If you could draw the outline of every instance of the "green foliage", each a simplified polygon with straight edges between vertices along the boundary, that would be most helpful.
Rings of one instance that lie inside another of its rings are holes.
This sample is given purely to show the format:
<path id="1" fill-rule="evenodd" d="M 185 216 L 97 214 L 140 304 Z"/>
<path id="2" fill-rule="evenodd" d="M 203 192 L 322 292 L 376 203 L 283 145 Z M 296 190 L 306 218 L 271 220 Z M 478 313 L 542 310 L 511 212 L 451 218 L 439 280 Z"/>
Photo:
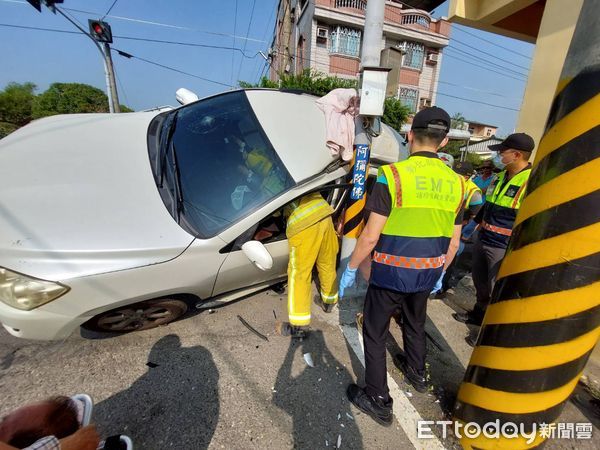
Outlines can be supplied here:
<path id="1" fill-rule="evenodd" d="M 4 138 L 6 136 L 14 131 L 19 128 L 16 125 L 4 122 L 0 122 L 0 139 Z"/>
<path id="2" fill-rule="evenodd" d="M 465 124 L 465 118 L 460 112 L 456 112 L 451 118 L 451 128 L 458 129 L 463 129 Z"/>
<path id="3" fill-rule="evenodd" d="M 119 106 L 120 106 L 121 113 L 126 113 L 135 112 L 134 110 L 124 105 L 120 104 Z"/>
<path id="4" fill-rule="evenodd" d="M 355 80 L 350 80 L 324 74 L 313 69 L 304 69 L 300 74 L 281 74 L 278 81 L 273 81 L 265 77 L 262 78 L 259 83 L 255 84 L 243 81 L 239 81 L 239 86 L 243 88 L 252 88 L 291 89 L 300 90 L 320 97 L 325 95 L 334 89 L 341 88 L 357 88 L 359 83 Z M 401 104 L 400 100 L 393 98 L 389 98 L 385 100 L 384 114 L 381 120 L 398 131 L 406 120 L 410 112 L 409 109 Z"/>
<path id="5" fill-rule="evenodd" d="M 85 84 L 75 83 L 53 83 L 45 92 L 36 97 L 33 106 L 33 117 L 37 118 L 60 114 L 87 113 L 101 113 L 109 111 L 107 95 L 101 90 Z"/>
<path id="6" fill-rule="evenodd" d="M 35 84 L 27 82 L 22 84 L 14 83 L 9 83 L 2 92 L 0 90 L 0 123 L 4 123 L 3 130 L 14 127 L 15 129 L 24 125 L 32 120 L 32 106 L 35 96 L 34 91 L 36 88 Z"/>
<path id="7" fill-rule="evenodd" d="M 393 97 L 389 97 L 385 99 L 384 106 L 384 113 L 382 119 L 383 123 L 387 124 L 399 132 L 401 131 L 401 127 L 403 123 L 405 123 L 408 117 L 411 112 L 409 107 L 403 105 L 399 99 Z"/>

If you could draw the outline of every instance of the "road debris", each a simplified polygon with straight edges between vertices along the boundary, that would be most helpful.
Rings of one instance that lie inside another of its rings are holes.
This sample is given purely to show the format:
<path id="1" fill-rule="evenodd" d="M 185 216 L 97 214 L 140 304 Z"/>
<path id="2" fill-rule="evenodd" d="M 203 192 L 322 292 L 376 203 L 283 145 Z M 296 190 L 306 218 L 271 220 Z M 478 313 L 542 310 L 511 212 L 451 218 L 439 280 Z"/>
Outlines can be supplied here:
<path id="1" fill-rule="evenodd" d="M 313 367 L 315 367 L 314 364 L 312 357 L 310 353 L 305 353 L 303 356 L 304 360 L 308 366 Z"/>
<path id="2" fill-rule="evenodd" d="M 256 335 L 262 339 L 266 341 L 269 341 L 267 337 L 259 332 L 254 328 L 239 315 L 237 315 L 237 317 L 243 325 L 251 331 Z"/>
<path id="3" fill-rule="evenodd" d="M 410 398 L 414 396 L 413 395 L 411 392 L 407 391 L 405 391 L 406 396 Z"/>
<path id="4" fill-rule="evenodd" d="M 354 420 L 353 416 L 348 413 L 346 413 L 346 415 L 350 420 Z"/>
<path id="5" fill-rule="evenodd" d="M 273 314 L 276 321 L 277 320 L 277 316 L 276 315 L 275 310 L 273 310 Z"/>
<path id="6" fill-rule="evenodd" d="M 336 448 L 339 449 L 341 446 L 342 439 L 341 434 L 339 435 L 338 436 Z"/>
<path id="7" fill-rule="evenodd" d="M 337 420 L 339 421 L 341 417 L 341 413 L 338 413 Z"/>
<path id="8" fill-rule="evenodd" d="M 155 368 L 159 366 L 160 365 L 149 361 L 145 364 L 150 368 Z"/>

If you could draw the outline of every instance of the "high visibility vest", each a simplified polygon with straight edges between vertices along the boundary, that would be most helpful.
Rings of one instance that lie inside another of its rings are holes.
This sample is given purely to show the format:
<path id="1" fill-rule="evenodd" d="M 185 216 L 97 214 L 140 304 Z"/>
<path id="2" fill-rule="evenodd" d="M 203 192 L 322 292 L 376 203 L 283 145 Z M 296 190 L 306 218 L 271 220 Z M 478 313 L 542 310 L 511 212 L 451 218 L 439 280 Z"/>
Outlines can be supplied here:
<path id="1" fill-rule="evenodd" d="M 333 214 L 333 209 L 323 198 L 318 191 L 304 196 L 292 203 L 285 209 L 284 214 L 288 217 L 286 231 L 287 238 L 290 238 L 295 235 L 314 224 Z"/>
<path id="2" fill-rule="evenodd" d="M 507 248 L 518 210 L 525 194 L 527 182 L 532 169 L 528 167 L 517 174 L 512 178 L 506 182 L 507 172 L 503 170 L 488 188 L 487 195 L 481 222 L 480 238 L 483 244 L 494 247 L 501 248 Z"/>
<path id="3" fill-rule="evenodd" d="M 456 215 L 461 210 L 465 194 L 465 181 L 438 159 L 421 156 L 412 156 L 407 160 L 379 168 L 379 176 L 384 175 L 390 192 L 392 208 L 374 252 L 372 266 L 371 283 L 379 287 L 407 293 L 431 290 L 442 273 L 450 241 L 453 234 Z"/>
<path id="4" fill-rule="evenodd" d="M 474 194 L 478 191 L 481 193 L 481 189 L 470 179 L 466 181 L 465 188 L 466 192 L 465 193 L 465 202 L 464 204 L 466 209 L 471 204 L 471 200 Z"/>
<path id="5" fill-rule="evenodd" d="M 285 183 L 283 178 L 274 168 L 273 164 L 270 160 L 269 155 L 262 149 L 254 149 L 247 154 L 246 159 L 246 166 L 259 176 L 262 180 L 261 184 L 261 188 L 271 196 L 274 196 L 285 190 Z"/>

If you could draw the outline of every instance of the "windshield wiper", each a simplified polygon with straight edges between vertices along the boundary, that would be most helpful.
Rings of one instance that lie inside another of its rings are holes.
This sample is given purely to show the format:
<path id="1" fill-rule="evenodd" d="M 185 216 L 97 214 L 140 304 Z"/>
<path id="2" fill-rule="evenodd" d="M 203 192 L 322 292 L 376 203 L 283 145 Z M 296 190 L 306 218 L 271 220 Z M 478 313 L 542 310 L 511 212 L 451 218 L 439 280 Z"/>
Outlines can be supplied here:
<path id="1" fill-rule="evenodd" d="M 159 154 L 157 158 L 157 173 L 159 174 L 159 178 L 158 187 L 161 188 L 163 187 L 164 176 L 166 167 L 166 160 L 169 148 L 171 144 L 171 140 L 177 125 L 178 112 L 174 112 L 163 126 L 166 128 L 168 127 L 168 131 L 161 136 L 161 141 Z"/>
<path id="2" fill-rule="evenodd" d="M 173 174 L 175 190 L 176 204 L 176 219 L 179 224 L 181 212 L 183 211 L 183 198 L 181 182 L 178 162 L 175 147 L 173 142 L 171 141 L 169 145 L 169 149 L 171 150 L 173 158 Z"/>

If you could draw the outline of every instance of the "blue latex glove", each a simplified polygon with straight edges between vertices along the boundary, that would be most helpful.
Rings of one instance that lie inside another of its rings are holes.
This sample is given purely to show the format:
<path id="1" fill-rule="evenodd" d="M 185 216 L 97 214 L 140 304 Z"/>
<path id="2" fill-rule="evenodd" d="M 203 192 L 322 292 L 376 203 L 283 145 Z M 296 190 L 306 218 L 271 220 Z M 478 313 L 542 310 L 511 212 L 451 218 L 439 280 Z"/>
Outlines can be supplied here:
<path id="1" fill-rule="evenodd" d="M 433 288 L 430 294 L 431 295 L 433 295 L 442 290 L 442 285 L 443 279 L 446 273 L 446 271 L 443 271 L 440 277 Z"/>
<path id="2" fill-rule="evenodd" d="M 340 278 L 339 287 L 339 297 L 342 298 L 344 294 L 344 290 L 355 285 L 357 269 L 350 269 L 348 265 Z"/>

